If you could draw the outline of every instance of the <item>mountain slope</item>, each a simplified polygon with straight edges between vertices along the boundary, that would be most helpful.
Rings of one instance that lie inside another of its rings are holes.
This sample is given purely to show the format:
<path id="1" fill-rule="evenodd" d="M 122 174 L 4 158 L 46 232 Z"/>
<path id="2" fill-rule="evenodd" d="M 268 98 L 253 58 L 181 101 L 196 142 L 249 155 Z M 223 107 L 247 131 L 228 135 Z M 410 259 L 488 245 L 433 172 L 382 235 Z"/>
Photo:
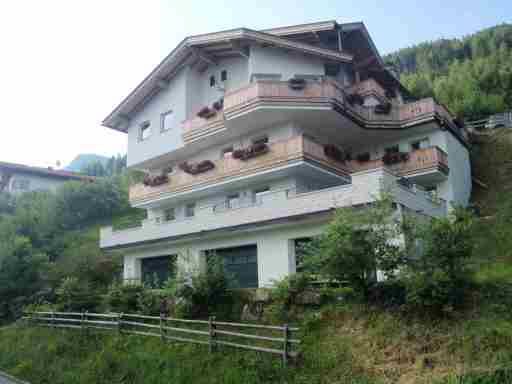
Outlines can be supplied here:
<path id="1" fill-rule="evenodd" d="M 469 120 L 481 118 L 493 113 L 506 111 L 512 109 L 512 24 L 502 24 L 460 39 L 441 39 L 430 42 L 426 42 L 407 48 L 401 49 L 384 57 L 386 62 L 395 66 L 401 74 L 401 79 L 405 86 L 418 98 L 432 96 L 442 103 L 448 106 L 452 112 Z"/>
<path id="2" fill-rule="evenodd" d="M 64 168 L 70 171 L 79 172 L 84 169 L 87 165 L 97 161 L 101 162 L 104 167 L 108 163 L 109 158 L 105 156 L 94 154 L 79 154 Z"/>

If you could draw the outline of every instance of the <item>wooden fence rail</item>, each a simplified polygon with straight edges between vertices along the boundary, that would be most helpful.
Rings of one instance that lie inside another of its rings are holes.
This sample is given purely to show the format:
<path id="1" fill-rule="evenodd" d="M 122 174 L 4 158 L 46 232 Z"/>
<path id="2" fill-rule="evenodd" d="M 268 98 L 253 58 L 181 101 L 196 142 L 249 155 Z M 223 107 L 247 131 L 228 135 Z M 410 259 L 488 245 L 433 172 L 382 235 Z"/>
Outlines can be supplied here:
<path id="1" fill-rule="evenodd" d="M 63 328 L 78 329 L 86 332 L 90 329 L 114 331 L 120 334 L 132 334 L 156 337 L 167 340 L 208 345 L 209 351 L 214 352 L 220 346 L 234 347 L 249 350 L 280 355 L 285 367 L 290 359 L 297 356 L 296 346 L 300 344 L 300 339 L 292 338 L 292 334 L 298 332 L 299 328 L 291 327 L 287 325 L 275 326 L 216 321 L 213 316 L 206 320 L 198 320 L 180 319 L 162 316 L 151 316 L 135 314 L 115 313 L 67 312 L 25 312 L 22 319 L 33 325 L 55 328 Z M 265 336 L 251 332 L 266 332 Z M 254 344 L 242 343 L 241 339 Z"/>

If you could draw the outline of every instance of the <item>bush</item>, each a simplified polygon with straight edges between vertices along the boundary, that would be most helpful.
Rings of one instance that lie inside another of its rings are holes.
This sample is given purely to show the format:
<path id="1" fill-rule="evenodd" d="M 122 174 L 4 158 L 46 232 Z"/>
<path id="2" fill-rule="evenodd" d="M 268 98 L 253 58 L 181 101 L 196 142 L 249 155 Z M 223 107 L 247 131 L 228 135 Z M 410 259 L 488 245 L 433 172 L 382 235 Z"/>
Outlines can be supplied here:
<path id="1" fill-rule="evenodd" d="M 207 270 L 205 274 L 198 271 L 194 271 L 187 277 L 178 278 L 178 287 L 176 290 L 176 316 L 191 318 L 214 316 L 222 318 L 231 318 L 234 302 L 233 293 L 228 289 L 232 286 L 230 277 L 226 274 L 223 263 L 221 259 L 212 254 L 207 259 Z"/>
<path id="2" fill-rule="evenodd" d="M 444 311 L 454 308 L 460 308 L 464 302 L 469 285 L 470 277 L 470 264 L 475 242 L 473 234 L 474 219 L 471 213 L 462 209 L 455 209 L 452 217 L 434 218 L 427 223 L 418 227 L 413 231 L 416 238 L 422 246 L 422 253 L 418 259 L 410 259 L 402 275 L 402 280 L 407 290 L 406 300 L 409 305 L 430 313 L 438 314 Z"/>
<path id="3" fill-rule="evenodd" d="M 106 305 L 110 311 L 120 313 L 134 313 L 138 311 L 139 305 L 139 295 L 146 289 L 141 285 L 127 285 L 120 283 L 115 283 L 110 286 L 105 298 Z"/>
<path id="4" fill-rule="evenodd" d="M 60 286 L 57 290 L 57 302 L 59 310 L 66 311 L 93 311 L 98 309 L 101 301 L 99 295 L 91 287 L 88 281 L 81 281 L 74 277 L 68 277 L 63 280 Z"/>

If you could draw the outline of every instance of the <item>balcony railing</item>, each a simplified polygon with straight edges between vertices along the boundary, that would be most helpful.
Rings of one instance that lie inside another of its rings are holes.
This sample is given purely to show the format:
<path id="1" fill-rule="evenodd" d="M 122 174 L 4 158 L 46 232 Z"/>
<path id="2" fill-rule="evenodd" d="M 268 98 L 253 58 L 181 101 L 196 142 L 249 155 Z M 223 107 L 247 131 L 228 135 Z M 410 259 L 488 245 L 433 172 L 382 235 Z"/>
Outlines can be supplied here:
<path id="1" fill-rule="evenodd" d="M 233 177 L 240 177 L 258 173 L 265 170 L 281 166 L 295 160 L 310 159 L 337 172 L 348 176 L 349 171 L 346 165 L 327 157 L 324 153 L 323 146 L 303 136 L 295 136 L 289 139 L 269 144 L 269 151 L 256 157 L 246 160 L 240 160 L 228 155 L 221 159 L 213 161 L 214 168 L 203 173 L 193 175 L 179 169 L 168 176 L 168 182 L 159 186 L 146 186 L 142 184 L 133 185 L 130 189 L 130 199 L 133 204 L 138 204 L 161 196 L 161 195 L 187 191 L 195 188 L 217 183 Z"/>
<path id="2" fill-rule="evenodd" d="M 374 201 L 384 188 L 393 195 L 395 201 L 417 211 L 421 211 L 430 216 L 440 216 L 446 214 L 446 203 L 441 199 L 434 199 L 426 192 L 413 186 L 409 188 L 397 183 L 397 177 L 382 169 L 375 169 L 368 172 L 356 174 L 352 178 L 352 184 L 305 192 L 289 189 L 272 191 L 259 196 L 257 200 L 249 201 L 233 207 L 219 205 L 199 206 L 194 217 L 182 218 L 173 221 L 151 220 L 145 220 L 140 227 L 127 230 L 115 231 L 110 227 L 102 228 L 100 232 L 100 244 L 102 248 L 110 248 L 123 245 L 134 244 L 150 240 L 167 239 L 184 235 L 197 234 L 224 228 L 240 226 L 298 216 L 321 213 L 325 213 L 336 208 L 364 204 Z"/>
<path id="3" fill-rule="evenodd" d="M 431 98 L 426 98 L 412 103 L 392 105 L 388 113 L 379 113 L 375 108 L 348 103 L 346 99 L 346 90 L 336 81 L 324 79 L 320 81 L 307 81 L 303 89 L 291 89 L 288 82 L 265 80 L 256 81 L 238 89 L 225 94 L 223 110 L 216 113 L 213 117 L 206 119 L 195 116 L 183 122 L 182 128 L 185 144 L 225 129 L 225 122 L 261 105 L 281 105 L 287 108 L 294 106 L 301 109 L 305 106 L 327 106 L 333 108 L 347 115 L 363 126 L 401 128 L 405 126 L 421 122 L 427 119 L 436 118 L 449 125 L 454 129 L 458 130 L 451 115 L 443 106 L 438 104 Z M 385 91 L 376 81 L 371 79 L 361 82 L 356 86 L 359 93 L 369 89 L 385 96 Z"/>
<path id="4" fill-rule="evenodd" d="M 449 172 L 448 159 L 446 152 L 445 152 L 437 146 L 433 147 L 416 150 L 409 153 L 408 160 L 386 166 L 399 176 L 404 177 L 415 173 L 428 171 L 429 170 L 439 170 L 446 174 Z M 351 169 L 355 172 L 383 167 L 384 163 L 382 159 L 377 159 L 365 162 L 361 162 L 354 160 L 350 162 Z"/>

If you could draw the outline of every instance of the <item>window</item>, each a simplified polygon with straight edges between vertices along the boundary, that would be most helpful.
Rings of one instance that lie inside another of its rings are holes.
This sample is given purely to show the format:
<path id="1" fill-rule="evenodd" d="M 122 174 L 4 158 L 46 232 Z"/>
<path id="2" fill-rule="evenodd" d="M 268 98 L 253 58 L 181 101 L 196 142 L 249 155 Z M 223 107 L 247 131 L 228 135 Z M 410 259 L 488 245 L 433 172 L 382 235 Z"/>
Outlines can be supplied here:
<path id="1" fill-rule="evenodd" d="M 334 77 L 338 76 L 338 75 L 340 71 L 340 65 L 338 64 L 326 64 L 324 65 L 325 69 L 325 75 L 327 76 Z"/>
<path id="2" fill-rule="evenodd" d="M 209 80 L 210 84 L 210 87 L 214 87 L 216 84 L 215 76 L 213 75 L 209 77 L 211 78 Z"/>
<path id="3" fill-rule="evenodd" d="M 147 286 L 153 289 L 157 289 L 162 288 L 165 282 L 170 278 L 174 278 L 176 275 L 177 259 L 177 255 L 171 255 L 167 256 L 162 256 L 146 258 L 141 259 L 141 272 L 142 282 Z"/>
<path id="4" fill-rule="evenodd" d="M 191 204 L 187 204 L 185 208 L 185 217 L 194 217 L 195 215 L 195 203 L 189 203 Z"/>
<path id="5" fill-rule="evenodd" d="M 231 282 L 231 288 L 258 288 L 258 270 L 257 245 L 249 245 L 239 247 L 222 249 L 208 250 L 204 253 L 207 259 L 211 257 L 220 258 L 223 262 L 225 271 L 232 277 Z"/>
<path id="6" fill-rule="evenodd" d="M 253 192 L 253 202 L 256 203 L 261 203 L 262 199 L 262 196 L 270 191 L 270 187 L 266 186 L 255 189 Z"/>
<path id="7" fill-rule="evenodd" d="M 413 150 L 417 150 L 427 148 L 430 146 L 430 142 L 428 138 L 425 138 L 411 142 L 411 149 Z"/>
<path id="8" fill-rule="evenodd" d="M 239 206 L 240 196 L 238 193 L 236 193 L 228 196 L 227 195 L 226 203 L 226 207 L 231 209 L 236 208 Z"/>
<path id="9" fill-rule="evenodd" d="M 252 144 L 265 144 L 269 142 L 268 136 L 261 136 L 254 139 L 252 139 Z"/>
<path id="10" fill-rule="evenodd" d="M 174 115 L 172 110 L 170 110 L 165 112 L 160 115 L 160 128 L 161 132 L 167 131 L 171 129 L 174 124 Z"/>
<path id="11" fill-rule="evenodd" d="M 294 240 L 295 252 L 295 262 L 296 272 L 304 272 L 304 260 L 311 246 L 311 241 L 312 243 L 313 238 L 300 238 Z"/>
<path id="12" fill-rule="evenodd" d="M 226 81 L 227 79 L 227 70 L 223 70 L 221 73 L 221 81 Z"/>
<path id="13" fill-rule="evenodd" d="M 385 149 L 385 153 L 398 153 L 399 151 L 399 146 L 397 145 L 392 145 L 394 146 L 386 147 Z"/>
<path id="14" fill-rule="evenodd" d="M 232 154 L 233 150 L 233 146 L 228 146 L 230 147 L 227 147 L 223 149 L 222 148 L 221 154 L 221 158 L 224 158 L 227 154 L 228 156 Z"/>
<path id="15" fill-rule="evenodd" d="M 146 121 L 142 123 L 141 122 L 140 127 L 139 140 L 142 141 L 143 141 L 149 138 L 151 134 L 151 126 L 150 121 Z"/>
<path id="16" fill-rule="evenodd" d="M 171 221 L 175 220 L 175 208 L 169 208 L 164 210 L 164 220 L 167 221 Z"/>
<path id="17" fill-rule="evenodd" d="M 30 180 L 26 179 L 14 179 L 12 185 L 12 189 L 18 191 L 28 191 L 30 186 Z"/>

